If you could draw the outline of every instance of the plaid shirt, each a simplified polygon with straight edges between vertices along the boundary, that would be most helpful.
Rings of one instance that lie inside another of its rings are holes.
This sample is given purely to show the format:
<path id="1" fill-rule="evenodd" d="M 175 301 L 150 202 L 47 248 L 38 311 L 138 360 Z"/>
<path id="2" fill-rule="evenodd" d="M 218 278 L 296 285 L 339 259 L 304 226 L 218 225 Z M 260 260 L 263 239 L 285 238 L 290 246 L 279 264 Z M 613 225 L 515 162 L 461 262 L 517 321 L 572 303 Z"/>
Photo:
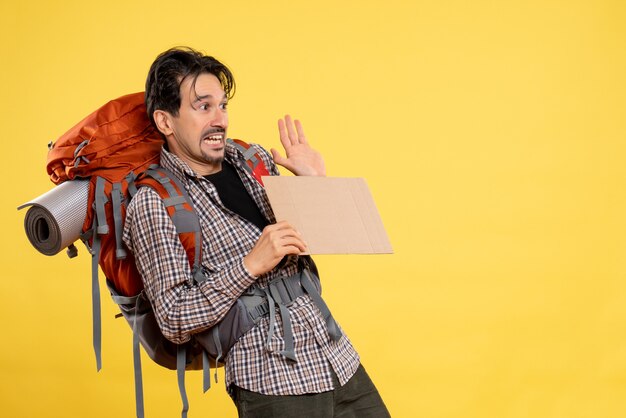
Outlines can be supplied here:
<path id="1" fill-rule="evenodd" d="M 257 278 L 248 273 L 243 263 L 243 257 L 250 252 L 261 234 L 258 227 L 224 207 L 214 186 L 208 181 L 191 170 L 188 165 L 175 155 L 163 149 L 160 164 L 174 173 L 185 185 L 200 219 L 203 240 L 202 265 L 209 274 L 209 279 L 199 284 L 193 284 L 188 258 L 159 195 L 149 187 L 141 188 L 128 206 L 123 238 L 129 249 L 134 253 L 138 269 L 143 279 L 146 293 L 153 306 L 159 326 L 166 337 L 176 343 L 188 341 L 192 334 L 209 328 L 220 321 L 244 290 L 256 281 L 264 288 L 272 278 L 282 275 L 291 275 L 297 272 L 297 257 L 291 256 L 281 266 Z M 336 374 L 341 385 L 345 384 L 360 365 L 358 355 L 345 335 L 337 343 L 330 339 L 323 319 L 309 296 L 305 295 L 297 299 L 289 308 L 297 362 L 290 362 L 279 353 L 284 347 L 282 323 L 277 314 L 275 334 L 267 347 L 269 319 L 264 318 L 234 345 L 225 360 L 226 387 L 232 383 L 244 389 L 268 395 L 293 395 L 324 392 L 333 389 L 332 370 Z M 249 193 L 267 219 L 273 224 L 275 219 L 263 187 L 242 168 L 244 156 L 228 141 L 225 158 L 235 167 Z M 279 175 L 278 171 L 267 151 L 253 143 L 271 175 Z"/>

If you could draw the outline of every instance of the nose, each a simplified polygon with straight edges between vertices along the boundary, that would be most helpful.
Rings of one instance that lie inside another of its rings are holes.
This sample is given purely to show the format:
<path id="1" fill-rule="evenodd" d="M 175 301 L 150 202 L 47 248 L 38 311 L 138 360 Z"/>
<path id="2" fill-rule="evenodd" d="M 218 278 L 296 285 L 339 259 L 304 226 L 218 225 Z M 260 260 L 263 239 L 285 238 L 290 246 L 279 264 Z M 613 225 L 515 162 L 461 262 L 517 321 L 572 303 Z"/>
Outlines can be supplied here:
<path id="1" fill-rule="evenodd" d="M 215 127 L 226 128 L 228 124 L 228 115 L 226 111 L 221 109 L 218 109 L 214 116 L 214 117 L 211 123 L 211 126 Z"/>

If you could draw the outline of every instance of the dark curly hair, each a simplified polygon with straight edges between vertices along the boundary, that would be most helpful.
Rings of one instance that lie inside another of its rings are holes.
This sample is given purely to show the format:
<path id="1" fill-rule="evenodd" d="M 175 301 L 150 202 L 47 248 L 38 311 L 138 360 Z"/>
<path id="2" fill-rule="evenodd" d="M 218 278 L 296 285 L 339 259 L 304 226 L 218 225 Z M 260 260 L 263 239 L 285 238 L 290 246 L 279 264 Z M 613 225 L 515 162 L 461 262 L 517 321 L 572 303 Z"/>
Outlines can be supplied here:
<path id="1" fill-rule="evenodd" d="M 194 88 L 198 76 L 204 73 L 213 74 L 218 78 L 226 94 L 227 98 L 231 99 L 235 91 L 235 82 L 231 71 L 223 64 L 213 57 L 205 55 L 189 47 L 174 47 L 160 54 L 152 64 L 147 77 L 145 89 L 145 102 L 148 115 L 153 125 L 155 125 L 153 114 L 155 110 L 164 110 L 177 117 L 181 104 L 180 86 L 185 79 L 192 77 L 192 88 Z"/>

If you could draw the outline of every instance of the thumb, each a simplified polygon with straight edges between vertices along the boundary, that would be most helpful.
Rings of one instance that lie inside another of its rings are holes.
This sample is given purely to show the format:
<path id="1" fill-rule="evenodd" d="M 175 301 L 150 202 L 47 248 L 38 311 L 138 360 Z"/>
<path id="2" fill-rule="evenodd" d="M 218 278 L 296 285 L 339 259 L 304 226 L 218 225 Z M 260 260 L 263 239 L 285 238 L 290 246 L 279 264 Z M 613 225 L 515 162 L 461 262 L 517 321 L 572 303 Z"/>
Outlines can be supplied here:
<path id="1" fill-rule="evenodd" d="M 283 166 L 285 165 L 286 159 L 280 155 L 280 154 L 276 149 L 272 148 L 271 149 L 271 153 L 274 160 L 276 164 Z"/>
<path id="2" fill-rule="evenodd" d="M 296 174 L 296 171 L 294 166 L 291 161 L 287 158 L 282 157 L 279 152 L 272 148 L 271 151 L 273 158 L 275 163 L 285 168 L 294 174 Z"/>

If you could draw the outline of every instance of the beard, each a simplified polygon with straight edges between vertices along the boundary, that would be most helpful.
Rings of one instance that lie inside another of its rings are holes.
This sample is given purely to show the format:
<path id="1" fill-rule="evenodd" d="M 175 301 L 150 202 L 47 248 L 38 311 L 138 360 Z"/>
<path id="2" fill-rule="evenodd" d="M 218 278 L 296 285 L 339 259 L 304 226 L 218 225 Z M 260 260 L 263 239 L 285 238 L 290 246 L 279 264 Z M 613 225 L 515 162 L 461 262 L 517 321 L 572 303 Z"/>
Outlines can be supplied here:
<path id="1" fill-rule="evenodd" d="M 221 164 L 224 160 L 225 149 L 223 148 L 219 153 L 219 154 L 215 152 L 208 153 L 203 150 L 201 150 L 201 154 L 203 158 L 204 162 L 210 165 L 221 165 Z"/>
<path id="2" fill-rule="evenodd" d="M 207 164 L 212 165 L 221 164 L 224 160 L 224 155 L 218 156 L 210 156 L 203 152 L 202 154 L 204 160 Z"/>

